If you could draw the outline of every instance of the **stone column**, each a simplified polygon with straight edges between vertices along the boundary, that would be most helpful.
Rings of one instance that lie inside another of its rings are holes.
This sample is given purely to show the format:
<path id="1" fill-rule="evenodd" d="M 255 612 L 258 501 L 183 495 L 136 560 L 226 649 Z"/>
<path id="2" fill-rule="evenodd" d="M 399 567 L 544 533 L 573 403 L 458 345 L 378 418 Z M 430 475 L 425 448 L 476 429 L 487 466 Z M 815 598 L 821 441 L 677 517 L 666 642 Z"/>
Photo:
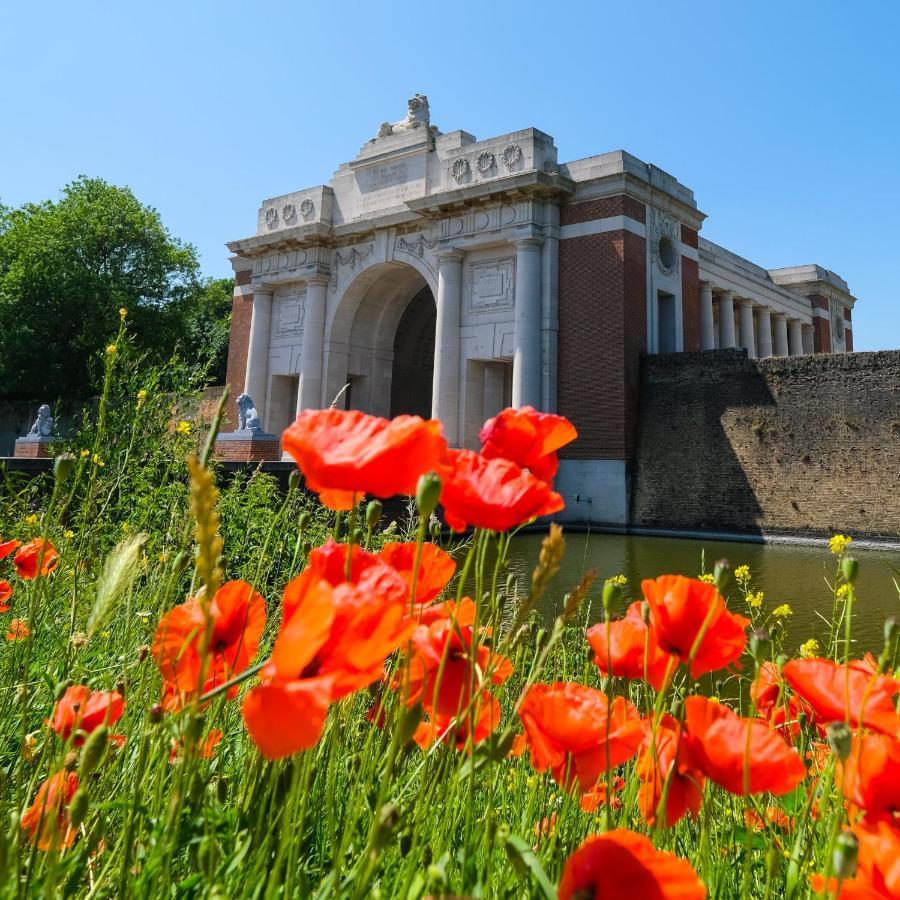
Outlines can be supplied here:
<path id="1" fill-rule="evenodd" d="M 324 336 L 328 275 L 315 275 L 308 279 L 304 308 L 299 380 L 296 411 L 298 415 L 304 409 L 319 409 L 323 403 L 321 398 L 323 377 Z"/>
<path id="2" fill-rule="evenodd" d="M 803 356 L 802 328 L 802 324 L 800 320 L 790 319 L 788 323 L 788 334 L 789 356 Z"/>
<path id="3" fill-rule="evenodd" d="M 270 333 L 271 313 L 274 289 L 269 286 L 261 285 L 253 287 L 253 302 L 244 390 L 253 400 L 264 426 L 266 422 L 266 406 L 268 382 L 268 364 Z"/>
<path id="4" fill-rule="evenodd" d="M 512 406 L 517 408 L 528 404 L 539 410 L 541 402 L 541 241 L 532 237 L 516 241 L 517 248 L 514 321 L 515 329 L 512 391 Z"/>
<path id="5" fill-rule="evenodd" d="M 787 317 L 783 314 L 775 314 L 775 339 L 774 354 L 777 356 L 787 356 L 789 352 L 787 324 Z"/>
<path id="6" fill-rule="evenodd" d="M 701 350 L 710 350 L 715 348 L 714 320 L 713 309 L 713 294 L 712 285 L 707 282 L 700 282 L 700 316 Z"/>
<path id="7" fill-rule="evenodd" d="M 766 306 L 759 309 L 758 318 L 758 328 L 757 341 L 758 357 L 763 358 L 772 356 L 772 339 L 771 316 L 770 310 Z"/>
<path id="8" fill-rule="evenodd" d="M 723 291 L 719 297 L 719 307 L 720 349 L 729 349 L 735 347 L 735 333 L 734 316 L 733 293 L 730 291 Z"/>
<path id="9" fill-rule="evenodd" d="M 756 344 L 754 332 L 754 325 L 753 306 L 752 301 L 744 299 L 740 301 L 740 309 L 739 313 L 740 323 L 740 344 L 747 352 L 749 358 L 756 358 Z"/>
<path id="10" fill-rule="evenodd" d="M 452 447 L 459 444 L 459 388 L 460 342 L 459 337 L 461 308 L 462 268 L 463 253 L 455 248 L 438 252 L 438 281 L 434 363 L 433 368 L 432 417 L 440 419 L 443 424 L 445 437 Z"/>

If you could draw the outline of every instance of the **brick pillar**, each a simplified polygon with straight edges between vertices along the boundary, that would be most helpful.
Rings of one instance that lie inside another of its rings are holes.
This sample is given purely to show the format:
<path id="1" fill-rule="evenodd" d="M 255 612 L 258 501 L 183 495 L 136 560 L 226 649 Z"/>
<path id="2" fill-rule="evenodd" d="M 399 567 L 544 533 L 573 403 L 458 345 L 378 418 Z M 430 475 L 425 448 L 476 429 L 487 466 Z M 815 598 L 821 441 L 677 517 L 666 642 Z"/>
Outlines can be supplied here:
<path id="1" fill-rule="evenodd" d="M 226 379 L 226 383 L 229 389 L 229 401 L 226 407 L 227 416 L 223 425 L 223 431 L 237 424 L 234 412 L 234 402 L 239 394 L 243 392 L 245 381 L 253 298 L 250 287 L 251 270 L 237 271 L 235 278 Z"/>
<path id="2" fill-rule="evenodd" d="M 845 330 L 845 345 L 848 352 L 853 352 L 852 322 L 851 317 L 851 310 L 848 306 L 844 308 Z"/>
<path id="3" fill-rule="evenodd" d="M 830 304 L 828 298 L 819 294 L 811 294 L 809 298 L 812 307 L 813 347 L 815 353 L 832 353 L 832 346 L 830 324 Z"/>

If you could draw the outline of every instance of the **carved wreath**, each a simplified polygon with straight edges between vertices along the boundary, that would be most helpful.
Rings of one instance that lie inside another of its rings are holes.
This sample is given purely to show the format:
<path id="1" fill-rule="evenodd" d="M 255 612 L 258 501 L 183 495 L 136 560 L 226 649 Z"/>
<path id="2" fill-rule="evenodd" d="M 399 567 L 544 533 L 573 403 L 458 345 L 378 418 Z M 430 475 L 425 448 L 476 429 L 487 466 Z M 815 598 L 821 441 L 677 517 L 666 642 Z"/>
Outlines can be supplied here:
<path id="1" fill-rule="evenodd" d="M 476 160 L 476 165 L 479 171 L 483 175 L 485 175 L 491 171 L 495 165 L 495 157 L 493 152 L 486 150 L 480 153 Z"/>
<path id="2" fill-rule="evenodd" d="M 833 319 L 835 327 L 835 332 L 837 340 L 842 341 L 844 340 L 844 321 L 843 311 L 841 310 L 835 313 Z"/>
<path id="3" fill-rule="evenodd" d="M 522 150 L 518 144 L 513 143 L 506 146 L 503 150 L 501 156 L 503 162 L 507 169 L 510 169 L 520 161 L 522 157 Z"/>
<path id="4" fill-rule="evenodd" d="M 278 220 L 278 215 L 277 210 L 273 207 L 268 207 L 265 211 L 265 218 L 266 224 L 270 227 L 274 227 Z"/>
<path id="5" fill-rule="evenodd" d="M 310 219 L 315 214 L 315 206 L 313 202 L 310 198 L 306 198 L 301 201 L 300 210 L 302 217 L 306 220 Z"/>
<path id="6" fill-rule="evenodd" d="M 469 174 L 470 168 L 468 160 L 461 157 L 453 161 L 451 168 L 451 173 L 454 179 L 459 182 Z"/>
<path id="7" fill-rule="evenodd" d="M 283 205 L 282 212 L 282 218 L 285 223 L 289 224 L 295 220 L 296 216 L 296 210 L 293 203 L 288 202 Z"/>
<path id="8" fill-rule="evenodd" d="M 656 210 L 654 218 L 654 254 L 658 265 L 662 273 L 668 275 L 676 273 L 679 269 L 680 257 L 678 249 L 680 242 L 680 225 L 673 217 L 662 211 Z M 668 240 L 670 254 L 668 260 L 663 252 L 663 238 Z"/>

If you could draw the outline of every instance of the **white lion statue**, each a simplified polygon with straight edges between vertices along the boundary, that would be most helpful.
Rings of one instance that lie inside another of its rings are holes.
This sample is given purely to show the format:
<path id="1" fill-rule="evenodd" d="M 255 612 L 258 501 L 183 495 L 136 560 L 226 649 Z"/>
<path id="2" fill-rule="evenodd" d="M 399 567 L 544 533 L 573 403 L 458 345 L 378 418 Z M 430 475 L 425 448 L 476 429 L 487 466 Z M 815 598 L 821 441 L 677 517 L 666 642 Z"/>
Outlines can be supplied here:
<path id="1" fill-rule="evenodd" d="M 408 100 L 407 114 L 405 119 L 393 124 L 386 122 L 381 125 L 378 134 L 378 138 L 407 131 L 430 126 L 429 102 L 427 96 L 418 93 Z"/>
<path id="2" fill-rule="evenodd" d="M 28 435 L 36 435 L 42 437 L 51 437 L 53 426 L 53 420 L 50 407 L 46 404 L 42 404 L 39 408 L 37 417 L 30 430 Z"/>
<path id="3" fill-rule="evenodd" d="M 262 431 L 262 426 L 260 418 L 252 399 L 249 395 L 242 393 L 237 397 L 236 402 L 238 409 L 238 430 Z"/>

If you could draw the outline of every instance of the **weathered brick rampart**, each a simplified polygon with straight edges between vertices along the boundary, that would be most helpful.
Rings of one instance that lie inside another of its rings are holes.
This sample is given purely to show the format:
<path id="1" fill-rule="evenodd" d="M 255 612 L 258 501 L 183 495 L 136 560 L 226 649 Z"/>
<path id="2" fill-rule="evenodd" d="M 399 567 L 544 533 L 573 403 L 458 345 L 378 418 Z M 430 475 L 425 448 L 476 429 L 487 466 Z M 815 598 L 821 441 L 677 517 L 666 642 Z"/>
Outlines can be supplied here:
<path id="1" fill-rule="evenodd" d="M 749 360 L 743 351 L 714 351 L 645 358 L 642 364 L 638 448 L 633 484 L 631 521 L 636 526 L 740 532 L 826 534 L 843 530 L 855 536 L 900 538 L 900 351 Z"/>

